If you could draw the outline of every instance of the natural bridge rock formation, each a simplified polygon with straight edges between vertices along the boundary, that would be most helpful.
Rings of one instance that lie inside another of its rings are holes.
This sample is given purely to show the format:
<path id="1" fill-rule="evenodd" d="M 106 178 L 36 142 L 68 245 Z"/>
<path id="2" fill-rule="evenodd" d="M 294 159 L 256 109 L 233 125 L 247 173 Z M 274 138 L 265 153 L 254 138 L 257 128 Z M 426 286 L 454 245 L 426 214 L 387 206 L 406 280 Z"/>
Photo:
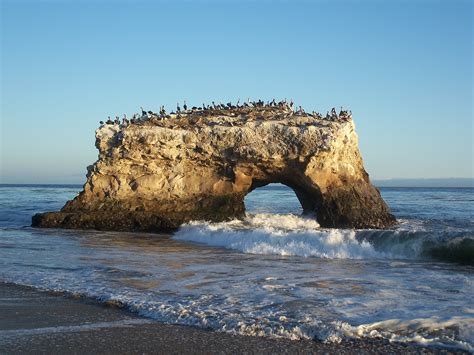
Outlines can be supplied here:
<path id="1" fill-rule="evenodd" d="M 81 193 L 58 212 L 43 213 L 33 216 L 33 226 L 109 230 L 163 231 L 176 229 L 184 222 L 192 220 L 220 221 L 243 216 L 245 212 L 244 197 L 252 190 L 270 183 L 283 183 L 294 190 L 305 213 L 314 214 L 322 227 L 383 228 L 393 224 L 395 219 L 382 199 L 378 190 L 370 183 L 368 175 L 364 169 L 353 122 L 350 116 L 333 119 L 280 108 L 250 108 L 245 111 L 220 110 L 210 113 L 198 112 L 181 117 L 172 116 L 165 120 L 153 118 L 126 125 L 104 124 L 96 132 L 96 145 L 99 151 L 99 160 L 93 165 L 88 167 L 87 180 Z"/>

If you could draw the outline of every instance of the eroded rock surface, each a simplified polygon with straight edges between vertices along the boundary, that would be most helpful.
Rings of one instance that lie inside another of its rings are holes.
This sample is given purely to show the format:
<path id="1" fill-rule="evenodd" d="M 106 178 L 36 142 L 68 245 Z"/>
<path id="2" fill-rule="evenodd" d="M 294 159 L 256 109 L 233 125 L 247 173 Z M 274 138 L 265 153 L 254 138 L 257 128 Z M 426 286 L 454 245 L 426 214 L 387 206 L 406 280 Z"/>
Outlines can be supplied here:
<path id="1" fill-rule="evenodd" d="M 294 190 L 305 213 L 313 213 L 322 227 L 382 228 L 392 225 L 395 221 L 379 192 L 369 181 L 358 147 L 358 138 L 351 118 L 332 120 L 319 116 L 274 109 L 253 109 L 237 113 L 227 110 L 210 114 L 191 114 L 184 118 L 172 117 L 165 120 L 150 119 L 144 122 L 128 125 L 104 124 L 96 132 L 96 145 L 99 151 L 99 157 L 96 163 L 88 167 L 87 180 L 82 191 L 74 200 L 67 202 L 61 211 L 38 214 L 33 217 L 33 226 L 110 230 L 164 231 L 176 229 L 184 222 L 191 220 L 219 221 L 244 216 L 244 196 L 255 188 L 271 183 L 283 183 Z"/>

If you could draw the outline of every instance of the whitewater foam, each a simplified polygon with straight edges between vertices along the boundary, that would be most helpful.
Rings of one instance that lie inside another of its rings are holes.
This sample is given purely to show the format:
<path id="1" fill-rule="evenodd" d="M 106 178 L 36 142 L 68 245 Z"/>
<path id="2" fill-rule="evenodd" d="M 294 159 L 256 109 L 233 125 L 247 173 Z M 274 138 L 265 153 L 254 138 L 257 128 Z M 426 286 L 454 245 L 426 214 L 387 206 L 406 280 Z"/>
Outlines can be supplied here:
<path id="1" fill-rule="evenodd" d="M 213 224 L 194 222 L 183 226 L 173 237 L 178 240 L 196 242 L 214 246 L 218 246 L 238 250 L 245 253 L 258 254 L 273 254 L 287 256 L 312 256 L 324 258 L 348 258 L 352 259 L 384 257 L 384 253 L 376 252 L 370 243 L 356 240 L 356 232 L 352 230 L 320 230 L 318 224 L 313 220 L 302 218 L 292 215 L 263 215 L 250 216 L 245 219 Z"/>
<path id="2" fill-rule="evenodd" d="M 400 228 L 389 230 L 360 230 L 338 229 L 322 229 L 314 219 L 291 215 L 256 214 L 248 215 L 245 219 L 218 223 L 212 223 L 196 221 L 183 225 L 178 232 L 174 235 L 174 239 L 233 249 L 244 253 L 327 258 L 332 259 L 396 259 L 434 257 L 446 260 L 449 255 L 453 260 L 470 264 L 474 263 L 474 239 L 472 235 L 457 231 L 453 232 L 446 236 L 448 232 L 438 233 L 420 228 L 416 222 L 414 228 L 409 228 L 407 223 L 402 223 Z"/>
<path id="3" fill-rule="evenodd" d="M 461 349 L 472 352 L 474 348 L 472 345 L 474 342 L 474 319 L 466 317 L 454 317 L 447 319 L 440 319 L 438 316 L 424 319 L 414 319 L 408 320 L 392 319 L 356 326 L 352 326 L 347 323 L 342 323 L 339 328 L 340 331 L 344 336 L 356 338 L 366 337 L 373 338 L 383 338 L 398 342 L 413 342 L 421 345 L 430 346 L 442 346 L 446 348 Z"/>

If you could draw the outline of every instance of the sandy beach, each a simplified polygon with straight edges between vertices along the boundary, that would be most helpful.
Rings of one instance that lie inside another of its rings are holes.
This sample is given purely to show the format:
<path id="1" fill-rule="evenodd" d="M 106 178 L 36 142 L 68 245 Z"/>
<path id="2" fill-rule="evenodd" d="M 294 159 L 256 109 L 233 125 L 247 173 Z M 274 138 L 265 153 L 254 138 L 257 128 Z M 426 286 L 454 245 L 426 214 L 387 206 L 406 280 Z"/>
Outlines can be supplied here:
<path id="1" fill-rule="evenodd" d="M 339 344 L 325 344 L 315 341 L 299 341 L 241 336 L 213 332 L 186 326 L 168 325 L 144 318 L 113 305 L 102 305 L 96 301 L 42 292 L 30 288 L 2 282 L 0 286 L 0 353 L 5 354 L 49 354 L 53 353 L 72 354 L 97 353 L 106 354 L 116 354 L 125 353 L 132 354 L 233 353 L 333 353 L 344 354 L 359 353 L 449 354 L 454 352 L 438 349 L 431 349 L 389 342 L 384 340 L 352 341 L 345 341 Z"/>

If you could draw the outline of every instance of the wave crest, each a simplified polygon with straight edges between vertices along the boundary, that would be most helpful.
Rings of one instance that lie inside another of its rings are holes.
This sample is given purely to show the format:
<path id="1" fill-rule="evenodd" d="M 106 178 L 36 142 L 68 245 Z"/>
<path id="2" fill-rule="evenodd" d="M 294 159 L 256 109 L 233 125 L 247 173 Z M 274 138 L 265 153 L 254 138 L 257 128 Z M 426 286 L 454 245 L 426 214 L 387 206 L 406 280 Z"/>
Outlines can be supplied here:
<path id="1" fill-rule="evenodd" d="M 415 229 L 411 230 L 406 228 L 390 230 L 360 230 L 338 229 L 322 229 L 314 219 L 290 215 L 257 214 L 247 216 L 245 219 L 219 223 L 193 222 L 183 225 L 173 237 L 178 240 L 194 242 L 237 250 L 244 253 L 327 258 L 334 259 L 361 259 L 374 258 L 379 259 L 424 258 L 429 257 L 442 260 L 474 265 L 474 237 L 468 232 L 457 231 L 451 232 L 440 232 Z"/>

